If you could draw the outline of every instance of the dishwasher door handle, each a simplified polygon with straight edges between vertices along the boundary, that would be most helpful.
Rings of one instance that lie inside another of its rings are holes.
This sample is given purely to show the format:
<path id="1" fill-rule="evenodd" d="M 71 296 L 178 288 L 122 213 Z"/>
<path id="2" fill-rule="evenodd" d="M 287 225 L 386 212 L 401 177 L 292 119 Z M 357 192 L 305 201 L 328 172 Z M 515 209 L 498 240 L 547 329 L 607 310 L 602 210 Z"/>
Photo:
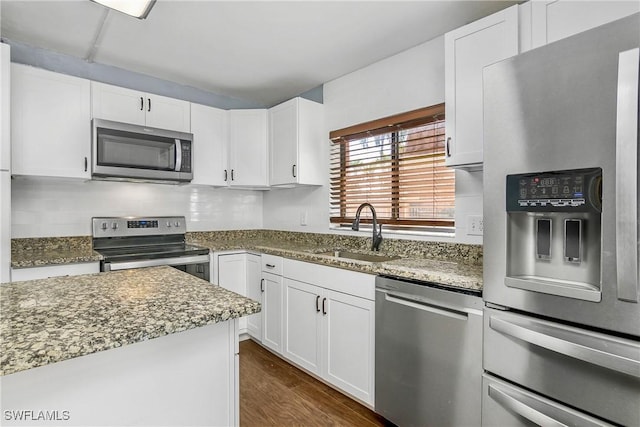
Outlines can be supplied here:
<path id="1" fill-rule="evenodd" d="M 435 314 L 441 315 L 461 320 L 468 320 L 468 313 L 464 311 L 458 310 L 443 306 L 434 305 L 418 299 L 415 299 L 405 295 L 398 295 L 390 293 L 385 293 L 385 301 L 386 301 L 425 311 Z"/>

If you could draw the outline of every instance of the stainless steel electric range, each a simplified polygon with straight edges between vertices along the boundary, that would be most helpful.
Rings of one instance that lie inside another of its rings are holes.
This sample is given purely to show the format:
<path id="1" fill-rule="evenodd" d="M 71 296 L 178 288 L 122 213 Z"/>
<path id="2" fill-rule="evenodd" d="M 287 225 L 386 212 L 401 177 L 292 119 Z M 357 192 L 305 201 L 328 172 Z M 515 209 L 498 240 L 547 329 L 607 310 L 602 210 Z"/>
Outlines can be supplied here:
<path id="1" fill-rule="evenodd" d="M 186 227 L 185 217 L 98 217 L 92 218 L 93 248 L 103 256 L 100 267 L 102 271 L 111 271 L 155 266 L 168 265 L 208 281 L 210 277 L 210 249 L 186 243 L 185 239 Z"/>

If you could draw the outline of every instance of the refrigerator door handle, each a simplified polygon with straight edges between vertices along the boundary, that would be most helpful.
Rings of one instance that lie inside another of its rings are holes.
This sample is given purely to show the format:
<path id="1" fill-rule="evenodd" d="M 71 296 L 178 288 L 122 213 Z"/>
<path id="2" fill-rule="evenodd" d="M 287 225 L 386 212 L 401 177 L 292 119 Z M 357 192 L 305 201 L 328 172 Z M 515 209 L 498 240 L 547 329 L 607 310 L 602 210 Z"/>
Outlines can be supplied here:
<path id="1" fill-rule="evenodd" d="M 488 387 L 488 395 L 494 400 L 505 408 L 523 417 L 537 425 L 555 427 L 567 427 L 566 421 L 560 421 L 553 417 L 542 412 L 544 405 L 537 409 L 520 400 L 515 396 L 511 395 L 507 389 L 504 389 L 497 384 L 490 384 Z M 599 423 L 577 415 L 573 415 L 575 425 L 590 426 L 604 426 L 604 423 Z M 572 415 L 555 407 L 550 409 L 563 412 L 566 417 Z"/>
<path id="2" fill-rule="evenodd" d="M 617 287 L 618 299 L 633 302 L 639 302 L 638 288 L 640 272 L 638 262 L 638 194 L 638 85 L 640 69 L 640 48 L 619 53 L 616 134 L 616 245 Z"/>
<path id="3" fill-rule="evenodd" d="M 607 352 L 590 346 L 587 339 L 580 340 L 581 336 L 577 333 L 571 334 L 571 331 L 554 327 L 537 327 L 533 322 L 529 325 L 522 325 L 492 316 L 490 320 L 490 327 L 496 331 L 513 337 L 542 348 L 608 369 L 635 377 L 640 378 L 640 353 L 637 346 L 624 354 L 614 354 L 615 348 L 609 348 Z M 556 335 L 553 335 L 554 329 L 558 329 Z M 570 335 L 574 335 L 572 341 L 569 340 Z"/>

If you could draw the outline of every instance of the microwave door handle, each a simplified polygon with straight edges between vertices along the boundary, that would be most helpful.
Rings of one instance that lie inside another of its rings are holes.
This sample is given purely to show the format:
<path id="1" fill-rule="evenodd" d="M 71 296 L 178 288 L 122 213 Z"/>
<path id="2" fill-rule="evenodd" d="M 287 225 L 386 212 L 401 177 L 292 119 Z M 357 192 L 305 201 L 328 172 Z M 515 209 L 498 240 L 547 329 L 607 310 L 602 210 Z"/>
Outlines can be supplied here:
<path id="1" fill-rule="evenodd" d="M 639 299 L 638 285 L 640 281 L 638 265 L 638 154 L 638 90 L 640 67 L 640 48 L 619 53 L 617 102 L 616 139 L 616 190 L 615 198 L 616 216 L 615 220 L 616 228 L 616 240 L 617 287 L 618 299 L 637 303 Z"/>
<path id="2" fill-rule="evenodd" d="M 182 163 L 182 151 L 181 140 L 179 139 L 175 139 L 175 154 L 176 158 L 175 165 L 175 169 L 176 173 L 181 171 Z"/>

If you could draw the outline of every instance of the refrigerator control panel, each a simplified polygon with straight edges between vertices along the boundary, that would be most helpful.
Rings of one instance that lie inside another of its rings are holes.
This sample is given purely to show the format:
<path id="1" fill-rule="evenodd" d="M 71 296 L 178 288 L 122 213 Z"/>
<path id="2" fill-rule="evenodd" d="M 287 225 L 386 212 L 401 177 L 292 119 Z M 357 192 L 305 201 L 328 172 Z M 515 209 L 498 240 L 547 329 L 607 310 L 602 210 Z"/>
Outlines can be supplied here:
<path id="1" fill-rule="evenodd" d="M 507 175 L 506 190 L 506 207 L 508 212 L 601 212 L 602 206 L 602 168 L 591 168 L 589 169 L 582 169 Z"/>

